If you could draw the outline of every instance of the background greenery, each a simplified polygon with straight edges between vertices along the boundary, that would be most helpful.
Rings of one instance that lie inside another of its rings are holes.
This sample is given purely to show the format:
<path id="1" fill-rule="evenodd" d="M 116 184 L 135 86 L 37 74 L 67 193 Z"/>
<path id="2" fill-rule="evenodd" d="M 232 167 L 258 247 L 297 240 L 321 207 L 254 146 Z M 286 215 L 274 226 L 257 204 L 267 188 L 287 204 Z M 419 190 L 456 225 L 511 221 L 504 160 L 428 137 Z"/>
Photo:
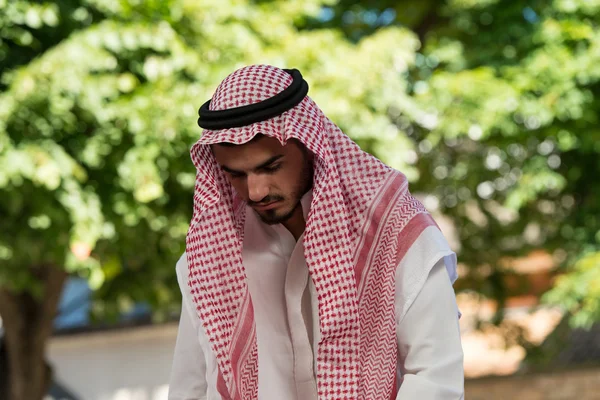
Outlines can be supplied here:
<path id="1" fill-rule="evenodd" d="M 310 95 L 339 126 L 368 151 L 410 176 L 413 191 L 424 193 L 426 206 L 451 218 L 460 239 L 459 258 L 467 267 L 459 287 L 503 303 L 511 293 L 505 278 L 513 273 L 505 261 L 539 248 L 553 255 L 560 278 L 542 300 L 564 307 L 573 325 L 587 327 L 600 318 L 600 33 L 600 0 L 507 1 L 489 0 L 406 1 L 236 0 L 66 0 L 57 2 L 0 0 L 0 291 L 17 305 L 39 304 L 61 285 L 48 285 L 46 271 L 61 270 L 88 279 L 95 292 L 94 315 L 102 319 L 119 314 L 141 300 L 150 303 L 158 321 L 178 309 L 180 296 L 174 275 L 175 262 L 183 250 L 190 215 L 195 171 L 187 153 L 202 131 L 196 126 L 196 111 L 225 76 L 242 65 L 264 63 L 301 69 L 311 86 Z M 5 321 L 9 312 L 0 308 Z"/>

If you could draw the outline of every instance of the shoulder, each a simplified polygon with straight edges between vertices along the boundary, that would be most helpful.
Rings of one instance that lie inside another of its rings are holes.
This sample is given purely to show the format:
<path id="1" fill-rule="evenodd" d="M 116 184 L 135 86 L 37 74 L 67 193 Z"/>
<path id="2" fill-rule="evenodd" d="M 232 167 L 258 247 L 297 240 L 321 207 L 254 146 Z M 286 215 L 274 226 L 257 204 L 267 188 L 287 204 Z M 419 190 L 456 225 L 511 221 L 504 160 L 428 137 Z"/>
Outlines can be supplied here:
<path id="1" fill-rule="evenodd" d="M 446 283 L 451 286 L 457 280 L 457 265 L 456 254 L 450 247 L 445 237 L 437 226 L 428 226 L 420 232 L 420 233 L 411 244 L 397 266 L 395 279 L 396 289 L 396 300 L 397 314 L 400 320 L 402 319 L 413 302 L 423 287 L 434 266 L 439 263 L 444 265 L 449 279 Z"/>
<path id="2" fill-rule="evenodd" d="M 437 225 L 430 225 L 419 231 L 419 233 L 412 241 L 397 266 L 396 272 L 397 276 L 413 276 L 417 275 L 424 276 L 428 275 L 433 265 L 443 258 L 449 257 L 447 260 L 449 265 L 448 272 L 453 283 L 457 278 L 456 269 L 456 254 L 451 248 L 445 237 Z"/>

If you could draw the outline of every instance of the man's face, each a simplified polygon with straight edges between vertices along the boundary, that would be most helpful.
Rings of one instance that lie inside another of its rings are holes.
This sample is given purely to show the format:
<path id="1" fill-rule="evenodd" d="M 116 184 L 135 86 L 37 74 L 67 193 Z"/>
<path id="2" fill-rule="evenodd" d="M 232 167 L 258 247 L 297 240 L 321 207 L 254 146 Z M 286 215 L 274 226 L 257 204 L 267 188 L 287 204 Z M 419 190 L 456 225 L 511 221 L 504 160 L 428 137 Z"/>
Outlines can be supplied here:
<path id="1" fill-rule="evenodd" d="M 282 223 L 288 220 L 300 206 L 301 197 L 312 187 L 312 177 L 313 173 L 311 153 L 299 142 L 292 139 L 283 147 L 277 139 L 261 135 L 254 140 L 245 144 L 232 146 L 226 146 L 218 144 L 211 146 L 215 158 L 239 196 L 251 206 L 265 223 L 272 224 Z"/>

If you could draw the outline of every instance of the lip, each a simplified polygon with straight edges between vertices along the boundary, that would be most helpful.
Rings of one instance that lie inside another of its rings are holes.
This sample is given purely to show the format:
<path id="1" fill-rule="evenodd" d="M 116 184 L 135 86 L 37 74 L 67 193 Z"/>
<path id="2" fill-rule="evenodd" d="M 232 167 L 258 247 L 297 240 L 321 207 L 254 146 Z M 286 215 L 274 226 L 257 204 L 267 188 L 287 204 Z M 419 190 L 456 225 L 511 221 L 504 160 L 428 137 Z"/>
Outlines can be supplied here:
<path id="1" fill-rule="evenodd" d="M 276 201 L 260 206 L 254 206 L 253 208 L 260 211 L 264 211 L 272 209 L 276 207 L 281 202 L 279 201 Z"/>

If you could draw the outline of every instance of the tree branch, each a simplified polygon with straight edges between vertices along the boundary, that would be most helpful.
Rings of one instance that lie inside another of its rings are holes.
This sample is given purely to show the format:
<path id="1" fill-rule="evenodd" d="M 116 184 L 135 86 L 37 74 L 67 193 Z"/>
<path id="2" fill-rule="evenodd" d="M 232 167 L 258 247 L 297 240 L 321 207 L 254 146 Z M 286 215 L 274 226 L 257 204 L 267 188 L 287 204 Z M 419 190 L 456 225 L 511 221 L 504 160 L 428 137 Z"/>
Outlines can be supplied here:
<path id="1" fill-rule="evenodd" d="M 427 33 L 437 24 L 440 19 L 437 12 L 437 7 L 433 6 L 424 17 L 417 26 L 412 29 L 417 35 L 421 44 L 421 51 L 425 46 L 425 41 Z"/>

